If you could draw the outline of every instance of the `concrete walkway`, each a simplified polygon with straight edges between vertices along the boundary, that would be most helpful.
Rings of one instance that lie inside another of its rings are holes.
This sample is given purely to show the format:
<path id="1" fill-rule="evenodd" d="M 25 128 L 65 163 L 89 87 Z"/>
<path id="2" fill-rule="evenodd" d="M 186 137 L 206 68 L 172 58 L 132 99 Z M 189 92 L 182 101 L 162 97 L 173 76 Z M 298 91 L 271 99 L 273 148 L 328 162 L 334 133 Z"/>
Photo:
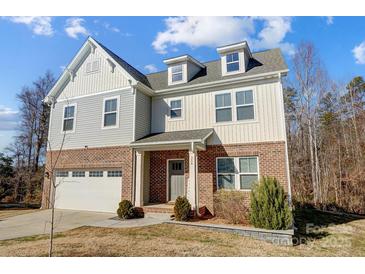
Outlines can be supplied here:
<path id="1" fill-rule="evenodd" d="M 149 214 L 145 216 L 145 218 L 138 219 L 122 220 L 115 219 L 116 214 L 110 213 L 91 212 L 85 211 L 63 210 L 58 209 L 55 213 L 55 232 L 61 232 L 83 226 L 109 227 L 113 228 L 128 227 L 135 227 L 159 224 L 169 220 L 169 216 L 162 214 Z M 0 221 L 0 240 L 43 234 L 49 234 L 50 228 L 51 210 L 41 210 L 41 211 L 20 215 L 4 219 Z"/>

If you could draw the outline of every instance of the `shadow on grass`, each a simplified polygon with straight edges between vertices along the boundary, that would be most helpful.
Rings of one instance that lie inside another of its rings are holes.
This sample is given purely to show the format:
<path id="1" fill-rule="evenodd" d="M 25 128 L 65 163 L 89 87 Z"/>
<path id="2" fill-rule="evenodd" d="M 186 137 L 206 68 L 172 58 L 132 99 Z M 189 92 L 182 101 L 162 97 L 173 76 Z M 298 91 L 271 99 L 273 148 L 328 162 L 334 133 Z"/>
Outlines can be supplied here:
<path id="1" fill-rule="evenodd" d="M 298 244 L 304 244 L 312 240 L 321 239 L 330 235 L 325 229 L 331 226 L 348 223 L 356 220 L 363 219 L 363 217 L 359 216 L 342 214 L 338 214 L 326 212 L 311 208 L 298 208 L 294 211 L 295 229 L 295 234 L 298 239 Z"/>

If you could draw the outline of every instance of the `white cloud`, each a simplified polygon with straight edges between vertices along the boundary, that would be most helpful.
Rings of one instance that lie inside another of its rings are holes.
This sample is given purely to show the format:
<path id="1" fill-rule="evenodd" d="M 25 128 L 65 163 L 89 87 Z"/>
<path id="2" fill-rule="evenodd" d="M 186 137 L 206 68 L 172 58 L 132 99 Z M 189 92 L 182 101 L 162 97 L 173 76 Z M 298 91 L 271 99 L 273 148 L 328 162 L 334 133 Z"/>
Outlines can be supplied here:
<path id="1" fill-rule="evenodd" d="M 333 16 L 328 16 L 327 15 L 326 20 L 327 25 L 332 25 L 334 23 L 334 19 Z"/>
<path id="2" fill-rule="evenodd" d="M 150 73 L 153 73 L 158 71 L 158 68 L 153 64 L 147 64 L 149 65 L 145 65 L 144 68 L 144 69 Z"/>
<path id="3" fill-rule="evenodd" d="M 171 17 L 165 20 L 166 30 L 158 33 L 152 44 L 153 48 L 160 54 L 165 54 L 175 48 L 179 44 L 184 44 L 193 48 L 201 46 L 205 46 L 214 47 L 227 44 L 238 41 L 247 40 L 254 50 L 264 49 L 276 47 L 280 47 L 285 52 L 289 54 L 294 54 L 294 45 L 283 41 L 291 30 L 291 17 Z M 262 28 L 258 31 L 256 31 L 257 24 Z"/>
<path id="4" fill-rule="evenodd" d="M 14 23 L 20 24 L 24 24 L 26 25 L 32 30 L 33 34 L 37 35 L 48 36 L 52 36 L 54 33 L 54 31 L 51 23 L 52 19 L 51 17 L 33 16 L 15 16 L 13 17 L 6 17 L 6 20 L 7 19 Z"/>
<path id="5" fill-rule="evenodd" d="M 263 20 L 263 27 L 258 34 L 258 39 L 253 39 L 252 44 L 253 42 L 253 48 L 260 49 L 267 49 L 272 48 L 279 47 L 285 52 L 290 55 L 294 54 L 295 50 L 293 44 L 285 42 L 283 42 L 287 33 L 291 32 L 291 17 L 257 17 L 256 20 Z"/>
<path id="6" fill-rule="evenodd" d="M 19 119 L 18 118 L 18 111 L 12 109 L 8 107 L 1 105 L 0 106 L 0 131 L 9 130 L 14 130 L 17 128 Z"/>
<path id="7" fill-rule="evenodd" d="M 239 41 L 244 39 L 253 32 L 254 28 L 252 20 L 249 18 L 227 17 L 198 17 L 193 16 L 189 17 L 172 17 L 165 19 L 166 30 L 158 33 L 152 44 L 154 48 L 158 53 L 165 54 L 171 45 L 173 47 L 178 44 L 185 44 L 191 47 L 208 46 L 213 47 Z"/>
<path id="8" fill-rule="evenodd" d="M 105 29 L 109 30 L 110 31 L 119 33 L 120 31 L 121 30 L 116 27 L 112 26 L 108 23 L 104 23 L 103 25 Z"/>
<path id="9" fill-rule="evenodd" d="M 82 35 L 86 36 L 90 34 L 88 30 L 83 26 L 85 22 L 85 20 L 81 18 L 70 18 L 66 20 L 65 31 L 69 37 L 76 39 L 78 39 L 79 35 Z"/>
<path id="10" fill-rule="evenodd" d="M 354 47 L 354 49 L 352 51 L 353 54 L 357 64 L 365 64 L 365 41 L 362 42 L 362 43 Z"/>

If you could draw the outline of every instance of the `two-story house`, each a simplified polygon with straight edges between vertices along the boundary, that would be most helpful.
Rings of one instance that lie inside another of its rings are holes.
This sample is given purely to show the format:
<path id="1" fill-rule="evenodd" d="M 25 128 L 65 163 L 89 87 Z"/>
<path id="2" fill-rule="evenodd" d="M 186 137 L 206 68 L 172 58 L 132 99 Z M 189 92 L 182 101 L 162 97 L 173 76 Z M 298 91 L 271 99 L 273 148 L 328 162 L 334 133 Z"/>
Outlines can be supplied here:
<path id="1" fill-rule="evenodd" d="M 54 179 L 57 184 L 55 208 L 82 210 L 115 212 L 121 199 L 129 199 L 136 206 L 161 212 L 172 210 L 169 206 L 179 195 L 186 195 L 195 211 L 202 213 L 213 212 L 213 194 L 220 189 L 238 190 L 247 193 L 247 203 L 252 184 L 262 176 L 276 176 L 290 196 L 290 188 L 283 99 L 282 78 L 289 72 L 279 49 L 275 49 L 252 53 L 246 41 L 217 48 L 217 61 L 200 62 L 188 54 L 164 60 L 167 67 L 165 71 L 145 75 L 91 37 L 86 41 L 50 91 L 45 100 L 51 107 L 47 161 L 48 171 L 53 170 Z M 46 179 L 43 190 L 43 208 L 48 207 L 51 190 L 50 181 Z"/>

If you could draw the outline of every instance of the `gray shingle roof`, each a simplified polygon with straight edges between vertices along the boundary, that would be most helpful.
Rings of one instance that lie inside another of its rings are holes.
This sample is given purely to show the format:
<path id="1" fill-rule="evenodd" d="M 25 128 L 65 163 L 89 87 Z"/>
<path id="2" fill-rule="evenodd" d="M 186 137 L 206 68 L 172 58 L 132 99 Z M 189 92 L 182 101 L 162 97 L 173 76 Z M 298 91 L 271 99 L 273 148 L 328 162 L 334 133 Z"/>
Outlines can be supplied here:
<path id="1" fill-rule="evenodd" d="M 183 86 L 187 86 L 191 85 L 198 84 L 244 76 L 248 76 L 270 72 L 285 70 L 288 68 L 282 55 L 279 48 L 255 53 L 252 54 L 252 57 L 249 61 L 248 68 L 245 73 L 222 77 L 220 60 L 203 63 L 206 67 L 206 69 L 201 71 L 191 80 L 187 83 L 184 84 L 174 85 L 174 87 Z M 161 90 L 169 88 L 167 81 L 168 79 L 167 75 L 167 71 L 163 71 L 156 73 L 148 74 L 146 75 L 151 88 L 155 90 Z"/>
<path id="2" fill-rule="evenodd" d="M 131 143 L 132 145 L 135 144 L 141 145 L 146 144 L 157 143 L 170 142 L 172 141 L 177 142 L 181 141 L 182 142 L 187 142 L 195 140 L 203 140 L 213 132 L 213 129 L 208 128 L 208 129 L 189 130 L 181 131 L 166 132 L 154 134 L 150 135 Z"/>

